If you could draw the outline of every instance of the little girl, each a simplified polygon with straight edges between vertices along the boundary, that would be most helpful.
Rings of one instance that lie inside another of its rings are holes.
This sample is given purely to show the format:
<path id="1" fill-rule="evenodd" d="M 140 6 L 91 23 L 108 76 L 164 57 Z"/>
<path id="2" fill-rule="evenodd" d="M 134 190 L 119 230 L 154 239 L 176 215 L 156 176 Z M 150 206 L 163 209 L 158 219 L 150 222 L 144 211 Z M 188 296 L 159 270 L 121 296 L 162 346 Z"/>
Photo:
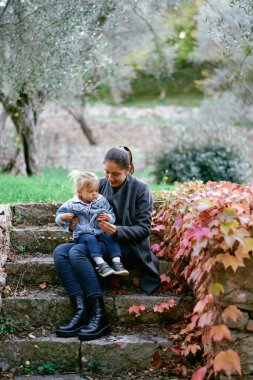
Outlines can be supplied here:
<path id="1" fill-rule="evenodd" d="M 122 276 L 126 276 L 130 273 L 124 267 L 121 261 L 121 251 L 118 242 L 110 235 L 102 231 L 99 226 L 99 222 L 104 221 L 111 223 L 115 223 L 115 216 L 109 203 L 102 195 L 98 193 L 99 182 L 98 178 L 95 174 L 87 172 L 80 172 L 76 170 L 70 173 L 70 177 L 74 180 L 75 186 L 75 196 L 63 204 L 57 211 L 55 221 L 58 224 L 68 230 L 73 217 L 80 219 L 74 228 L 73 233 L 74 240 L 76 244 L 85 243 L 91 255 L 97 266 L 98 273 L 103 277 L 113 274 L 117 274 Z M 100 247 L 99 242 L 104 242 L 106 245 L 112 259 L 112 263 L 111 267 L 104 261 Z"/>

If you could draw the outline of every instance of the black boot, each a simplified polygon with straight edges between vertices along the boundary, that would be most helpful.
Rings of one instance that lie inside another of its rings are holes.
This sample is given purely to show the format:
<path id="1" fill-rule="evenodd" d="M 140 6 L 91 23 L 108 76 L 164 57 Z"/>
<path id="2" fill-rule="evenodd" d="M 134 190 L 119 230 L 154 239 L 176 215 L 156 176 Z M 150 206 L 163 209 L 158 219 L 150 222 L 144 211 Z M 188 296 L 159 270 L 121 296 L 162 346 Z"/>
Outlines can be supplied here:
<path id="1" fill-rule="evenodd" d="M 104 304 L 102 297 L 97 297 L 93 298 L 88 298 L 87 303 L 88 303 L 89 313 L 90 317 L 88 323 L 83 327 L 81 329 L 78 334 L 78 338 L 82 341 L 88 341 L 100 338 L 101 337 L 110 333 L 110 324 L 106 312 Z"/>
<path id="2" fill-rule="evenodd" d="M 82 296 L 74 296 L 76 297 L 71 297 L 71 302 L 75 309 L 75 313 L 67 324 L 59 326 L 56 330 L 56 335 L 59 337 L 65 337 L 65 338 L 78 336 L 77 335 L 78 333 L 81 328 L 85 325 L 87 318 L 86 306 L 84 300 Z"/>

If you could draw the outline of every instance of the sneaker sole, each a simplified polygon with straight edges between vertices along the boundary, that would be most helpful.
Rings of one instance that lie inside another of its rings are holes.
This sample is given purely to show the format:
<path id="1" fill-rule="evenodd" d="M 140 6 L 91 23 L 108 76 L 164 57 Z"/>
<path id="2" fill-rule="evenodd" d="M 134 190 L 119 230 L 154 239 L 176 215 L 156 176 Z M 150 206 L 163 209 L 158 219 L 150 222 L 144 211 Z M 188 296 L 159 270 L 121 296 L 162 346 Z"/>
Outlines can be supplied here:
<path id="1" fill-rule="evenodd" d="M 110 275 L 115 274 L 115 271 L 113 270 L 111 271 L 110 271 L 104 274 L 99 273 L 100 276 L 102 277 L 106 277 Z"/>
<path id="2" fill-rule="evenodd" d="M 124 276 L 124 277 L 129 275 L 129 272 L 125 271 L 118 271 L 120 272 L 114 271 L 114 273 L 115 275 Z"/>

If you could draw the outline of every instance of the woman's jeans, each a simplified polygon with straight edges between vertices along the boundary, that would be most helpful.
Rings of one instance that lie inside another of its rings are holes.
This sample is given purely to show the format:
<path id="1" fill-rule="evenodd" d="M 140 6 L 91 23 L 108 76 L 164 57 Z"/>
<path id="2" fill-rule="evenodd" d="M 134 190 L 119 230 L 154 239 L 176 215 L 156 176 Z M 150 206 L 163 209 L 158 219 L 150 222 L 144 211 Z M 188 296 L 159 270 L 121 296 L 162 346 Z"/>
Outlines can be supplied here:
<path id="1" fill-rule="evenodd" d="M 88 251 L 92 257 L 103 257 L 103 256 L 99 242 L 103 242 L 106 246 L 111 258 L 116 257 L 121 257 L 121 252 L 119 244 L 112 236 L 106 233 L 102 232 L 101 234 L 95 236 L 95 235 L 87 233 L 81 234 L 78 238 L 74 239 L 76 244 L 85 243 L 88 250 Z"/>
<path id="2" fill-rule="evenodd" d="M 54 251 L 54 260 L 56 269 L 59 277 L 69 296 L 71 297 L 81 295 L 85 297 L 102 297 L 102 292 L 99 279 L 96 271 L 93 265 L 93 261 L 89 253 L 85 244 L 66 243 L 57 247 Z M 124 265 L 129 268 L 136 266 L 138 263 L 137 257 L 128 249 L 127 245 L 120 244 L 122 255 L 122 260 Z M 110 262 L 110 258 L 105 246 L 101 241 L 100 244 L 103 256 L 107 262 Z"/>

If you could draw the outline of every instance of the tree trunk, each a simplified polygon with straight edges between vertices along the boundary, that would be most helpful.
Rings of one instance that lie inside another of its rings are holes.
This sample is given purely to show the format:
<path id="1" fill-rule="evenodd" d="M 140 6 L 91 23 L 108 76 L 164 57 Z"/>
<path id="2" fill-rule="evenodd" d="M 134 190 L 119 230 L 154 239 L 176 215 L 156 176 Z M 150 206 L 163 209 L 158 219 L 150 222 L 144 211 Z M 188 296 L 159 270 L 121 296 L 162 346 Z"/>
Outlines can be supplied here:
<path id="1" fill-rule="evenodd" d="M 13 172 L 19 172 L 19 168 L 15 167 L 20 160 L 20 154 L 22 151 L 24 158 L 25 166 L 25 170 L 27 175 L 41 175 L 39 164 L 38 155 L 38 135 L 36 127 L 36 113 L 32 105 L 25 93 L 21 93 L 18 101 L 14 104 L 9 104 L 6 98 L 4 100 L 2 95 L 1 98 L 5 111 L 9 114 L 15 126 L 20 143 L 20 145 L 17 150 L 16 157 L 12 161 L 11 165 L 9 169 Z M 18 150 L 19 148 L 20 152 Z"/>
<path id="2" fill-rule="evenodd" d="M 161 89 L 160 92 L 159 98 L 160 100 L 164 100 L 166 98 L 167 94 L 167 93 L 165 89 Z"/>
<path id="3" fill-rule="evenodd" d="M 7 173 L 9 173 L 17 175 L 27 175 L 24 159 L 24 156 L 21 148 L 19 147 L 18 147 L 15 152 L 14 156 L 10 158 L 9 162 L 2 168 L 2 172 Z"/>
<path id="4" fill-rule="evenodd" d="M 72 106 L 67 106 L 66 109 L 69 113 L 78 123 L 81 128 L 81 129 L 91 145 L 96 145 L 97 143 L 92 131 L 92 130 L 89 126 L 84 115 L 85 106 L 85 102 L 83 99 L 81 104 L 71 105 Z"/>
<path id="5" fill-rule="evenodd" d="M 26 166 L 26 171 L 28 175 L 41 175 L 39 164 L 38 153 L 38 135 L 36 127 L 36 117 L 32 108 L 31 104 L 28 104 L 20 110 L 18 118 L 14 116 L 14 120 L 12 116 L 12 118 L 17 130 L 21 131 L 20 135 L 23 148 L 24 157 Z"/>

